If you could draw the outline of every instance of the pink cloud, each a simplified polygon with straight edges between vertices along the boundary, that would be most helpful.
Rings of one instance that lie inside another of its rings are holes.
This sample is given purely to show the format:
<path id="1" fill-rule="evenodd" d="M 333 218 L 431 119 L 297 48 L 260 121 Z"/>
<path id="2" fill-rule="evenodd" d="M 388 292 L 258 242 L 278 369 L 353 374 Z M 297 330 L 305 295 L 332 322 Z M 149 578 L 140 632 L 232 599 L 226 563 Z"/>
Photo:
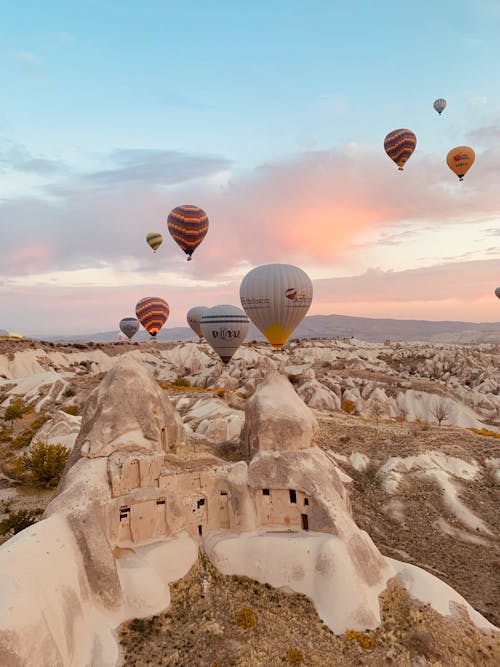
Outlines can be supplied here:
<path id="1" fill-rule="evenodd" d="M 338 314 L 368 317 L 473 321 L 500 321 L 500 302 L 493 293 L 500 280 L 500 260 L 485 260 L 472 262 L 459 262 L 399 272 L 369 271 L 362 275 L 314 281 L 314 298 L 310 314 Z M 194 305 L 211 306 L 222 302 L 239 306 L 239 280 L 233 280 L 226 286 L 195 289 L 187 287 L 173 287 L 163 284 L 149 284 L 137 287 L 93 288 L 35 287 L 31 289 L 0 290 L 0 328 L 43 334 L 53 333 L 68 334 L 118 330 L 118 321 L 125 316 L 135 316 L 135 304 L 144 296 L 162 296 L 170 305 L 170 315 L 166 327 L 186 326 L 185 313 Z"/>
<path id="2" fill-rule="evenodd" d="M 52 260 L 54 255 L 54 248 L 48 245 L 36 244 L 34 245 L 28 245 L 10 249 L 5 258 L 5 262 L 13 267 L 17 267 L 18 273 L 23 274 L 40 272 L 47 268 Z"/>
<path id="3" fill-rule="evenodd" d="M 444 264 L 418 269 L 391 272 L 371 270 L 362 275 L 345 278 L 334 278 L 315 281 L 315 292 L 312 313 L 317 314 L 335 313 L 371 317 L 385 317 L 401 319 L 452 319 L 464 321 L 500 321 L 500 303 L 493 293 L 500 280 L 500 260 L 480 260 Z"/>

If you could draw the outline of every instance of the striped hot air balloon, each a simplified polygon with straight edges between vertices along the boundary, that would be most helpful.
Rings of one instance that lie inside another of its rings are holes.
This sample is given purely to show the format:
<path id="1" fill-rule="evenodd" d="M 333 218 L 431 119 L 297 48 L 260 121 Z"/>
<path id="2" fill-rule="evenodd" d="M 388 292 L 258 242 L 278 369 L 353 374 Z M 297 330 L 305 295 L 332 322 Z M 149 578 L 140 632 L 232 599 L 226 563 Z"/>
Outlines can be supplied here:
<path id="1" fill-rule="evenodd" d="M 142 325 L 150 335 L 154 338 L 167 320 L 169 315 L 169 307 L 167 302 L 163 299 L 159 297 L 145 297 L 136 304 L 136 316 Z"/>
<path id="2" fill-rule="evenodd" d="M 146 235 L 146 240 L 148 244 L 153 250 L 156 254 L 156 251 L 160 246 L 162 244 L 163 238 L 161 234 L 157 232 L 151 232 Z"/>
<path id="3" fill-rule="evenodd" d="M 433 106 L 433 107 L 436 111 L 440 115 L 445 108 L 447 103 L 445 99 L 443 98 L 439 98 L 434 101 Z"/>
<path id="4" fill-rule="evenodd" d="M 400 170 L 403 170 L 404 165 L 411 156 L 415 149 L 417 141 L 415 135 L 411 130 L 402 128 L 391 131 L 385 138 L 384 143 L 384 149 L 388 156 L 393 160 Z"/>
<path id="5" fill-rule="evenodd" d="M 193 205 L 183 205 L 175 208 L 170 212 L 167 221 L 168 230 L 173 238 L 180 247 L 188 256 L 187 260 L 191 261 L 191 256 L 195 249 L 200 245 L 207 233 L 209 225 L 208 216 L 201 208 Z"/>

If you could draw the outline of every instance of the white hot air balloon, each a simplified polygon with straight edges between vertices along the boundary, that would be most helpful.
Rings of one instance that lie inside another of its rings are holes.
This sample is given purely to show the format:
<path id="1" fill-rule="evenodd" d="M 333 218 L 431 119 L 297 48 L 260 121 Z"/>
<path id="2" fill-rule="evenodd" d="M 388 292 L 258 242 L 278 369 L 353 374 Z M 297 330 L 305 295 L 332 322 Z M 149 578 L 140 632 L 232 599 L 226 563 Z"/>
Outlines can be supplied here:
<path id="1" fill-rule="evenodd" d="M 209 309 L 203 316 L 200 323 L 201 330 L 204 337 L 207 342 L 219 356 L 224 364 L 228 363 L 240 345 L 244 340 L 247 334 L 249 325 L 249 319 L 241 309 L 232 305 L 218 305 Z"/>
<path id="2" fill-rule="evenodd" d="M 500 300 L 500 287 L 497 287 L 495 290 L 495 294 Z"/>
<path id="3" fill-rule="evenodd" d="M 203 316 L 210 308 L 203 306 L 195 306 L 190 309 L 187 313 L 187 322 L 191 328 L 198 336 L 200 340 L 203 338 L 203 334 L 201 330 L 200 323 Z"/>
<path id="4" fill-rule="evenodd" d="M 119 327 L 123 334 L 130 340 L 137 332 L 140 327 L 140 323 L 138 319 L 133 317 L 125 317 L 120 320 Z"/>
<path id="5" fill-rule="evenodd" d="M 313 288 L 311 280 L 303 270 L 293 265 L 281 264 L 270 264 L 253 268 L 243 279 L 240 289 L 240 297 L 243 308 L 251 320 L 264 335 L 275 349 L 281 349 L 306 314 L 312 301 L 313 293 Z"/>

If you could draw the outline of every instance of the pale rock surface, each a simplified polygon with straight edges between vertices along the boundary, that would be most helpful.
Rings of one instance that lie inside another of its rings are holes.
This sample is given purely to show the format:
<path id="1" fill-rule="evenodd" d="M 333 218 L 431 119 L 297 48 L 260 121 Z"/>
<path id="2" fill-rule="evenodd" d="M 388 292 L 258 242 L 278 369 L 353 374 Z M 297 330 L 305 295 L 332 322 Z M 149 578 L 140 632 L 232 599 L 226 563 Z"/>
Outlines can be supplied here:
<path id="1" fill-rule="evenodd" d="M 253 453 L 264 450 L 286 451 L 307 449 L 312 445 L 313 439 L 318 427 L 316 418 L 312 412 L 294 391 L 288 379 L 276 372 L 271 372 L 266 377 L 255 394 L 247 402 L 245 413 L 245 424 L 242 434 L 243 444 L 249 452 Z"/>
<path id="2" fill-rule="evenodd" d="M 329 411 L 339 410 L 341 406 L 340 398 L 332 391 L 323 385 L 315 379 L 311 379 L 300 385 L 297 389 L 298 394 L 310 408 L 319 409 Z"/>
<path id="3" fill-rule="evenodd" d="M 118 660 L 117 644 L 111 631 L 126 618 L 156 614 L 170 603 L 169 583 L 184 575 L 197 558 L 199 528 L 203 526 L 203 542 L 210 558 L 222 572 L 249 576 L 264 582 L 305 593 L 312 599 L 321 617 L 335 632 L 376 627 L 381 622 L 378 597 L 392 576 L 398 575 L 411 593 L 447 615 L 462 606 L 476 624 L 488 630 L 491 626 L 447 585 L 418 568 L 383 557 L 366 532 L 359 529 L 352 517 L 348 495 L 338 473 L 335 458 L 313 444 L 318 421 L 284 376 L 273 370 L 257 385 L 258 376 L 270 365 L 268 353 L 241 350 L 241 356 L 255 362 L 256 392 L 246 403 L 242 442 L 251 456 L 250 462 L 224 463 L 196 469 L 169 468 L 168 456 L 183 445 L 182 419 L 154 378 L 159 368 L 134 352 L 119 358 L 89 399 L 82 416 L 82 427 L 57 493 L 41 522 L 27 529 L 0 548 L 0 663 L 15 667 L 29 665 L 34 654 L 40 667 L 71 666 L 112 667 Z M 472 516 L 464 516 L 455 482 L 477 476 L 478 464 L 431 452 L 424 456 L 392 459 L 380 473 L 395 494 L 404 474 L 428 475 L 439 480 L 450 504 L 471 527 L 479 527 L 485 540 L 489 531 Z M 354 353 L 352 341 L 340 341 L 334 351 L 311 341 L 299 350 L 291 365 L 310 359 L 324 363 L 341 355 L 352 362 L 383 366 L 375 345 Z M 164 362 L 205 382 L 207 378 L 198 346 L 192 343 L 170 352 Z M 231 414 L 211 411 L 208 403 L 184 402 L 185 414 L 194 407 L 193 425 L 228 420 Z M 369 463 L 362 454 L 353 453 L 345 462 L 360 471 Z M 362 406 L 365 402 L 352 377 L 342 385 Z M 395 499 L 384 510 L 406 520 Z M 243 383 L 244 367 L 240 365 L 227 377 Z M 272 364 L 285 364 L 283 355 L 275 356 Z M 158 517 L 169 516 L 163 527 Z M 185 510 L 190 522 L 182 522 Z"/>
<path id="4" fill-rule="evenodd" d="M 127 445 L 133 448 L 153 449 L 160 453 L 167 450 L 167 446 L 173 449 L 183 441 L 182 422 L 177 412 L 170 403 L 157 383 L 151 381 L 148 371 L 128 353 L 119 358 L 115 365 L 91 395 L 82 413 L 82 428 L 78 440 L 78 446 L 84 448 L 85 455 L 91 457 L 107 456 L 115 450 L 117 445 L 122 449 Z M 168 427 L 168 433 L 161 433 Z"/>
<path id="5" fill-rule="evenodd" d="M 30 445 L 30 449 L 40 442 L 48 444 L 61 445 L 71 451 L 72 450 L 81 427 L 82 416 L 69 415 L 63 411 L 58 411 L 56 415 L 43 424 L 33 437 Z"/>

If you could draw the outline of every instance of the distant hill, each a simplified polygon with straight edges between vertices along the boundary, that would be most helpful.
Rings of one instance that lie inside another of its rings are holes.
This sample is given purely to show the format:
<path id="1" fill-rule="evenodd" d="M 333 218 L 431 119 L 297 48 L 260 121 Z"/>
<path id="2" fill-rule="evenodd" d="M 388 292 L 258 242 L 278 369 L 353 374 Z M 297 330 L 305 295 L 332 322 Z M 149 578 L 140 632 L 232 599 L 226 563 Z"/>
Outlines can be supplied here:
<path id="1" fill-rule="evenodd" d="M 381 319 L 345 316 L 344 315 L 314 315 L 306 317 L 294 333 L 294 338 L 355 338 L 371 342 L 396 341 L 426 341 L 436 343 L 477 344 L 482 343 L 500 343 L 500 322 L 490 323 L 477 323 L 453 321 L 440 321 Z M 33 338 L 56 342 L 110 342 L 118 340 L 119 330 L 114 331 L 61 336 L 33 336 Z M 165 327 L 156 338 L 161 342 L 198 340 L 196 336 L 189 327 Z M 252 324 L 246 340 L 262 340 L 263 336 Z M 141 329 L 132 340 L 137 341 L 149 340 L 149 335 Z"/>

